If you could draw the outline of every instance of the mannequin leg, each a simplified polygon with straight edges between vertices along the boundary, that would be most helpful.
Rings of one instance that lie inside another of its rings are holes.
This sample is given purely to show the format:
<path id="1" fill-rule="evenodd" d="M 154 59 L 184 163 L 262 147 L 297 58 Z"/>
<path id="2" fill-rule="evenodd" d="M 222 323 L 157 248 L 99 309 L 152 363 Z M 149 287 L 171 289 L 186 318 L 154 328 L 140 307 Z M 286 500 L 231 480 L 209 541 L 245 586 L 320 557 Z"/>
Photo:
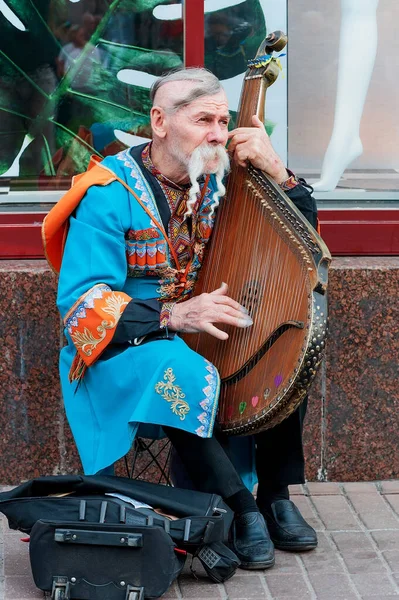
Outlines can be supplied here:
<path id="1" fill-rule="evenodd" d="M 334 123 L 332 134 L 323 162 L 320 180 L 312 184 L 315 191 L 330 191 L 335 188 L 342 174 L 351 162 L 361 155 L 363 150 L 359 130 L 365 101 L 374 65 L 377 46 L 377 29 L 376 12 L 379 0 L 341 0 L 341 28 L 339 52 L 339 65 Z"/>

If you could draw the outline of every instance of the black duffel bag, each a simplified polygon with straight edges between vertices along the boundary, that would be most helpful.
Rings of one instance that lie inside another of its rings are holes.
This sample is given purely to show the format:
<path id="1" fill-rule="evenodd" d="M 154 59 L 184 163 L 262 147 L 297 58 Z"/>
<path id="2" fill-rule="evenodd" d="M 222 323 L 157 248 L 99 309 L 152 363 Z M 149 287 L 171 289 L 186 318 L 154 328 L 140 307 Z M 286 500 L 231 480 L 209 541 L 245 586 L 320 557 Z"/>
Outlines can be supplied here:
<path id="1" fill-rule="evenodd" d="M 29 481 L 8 492 L 0 493 L 0 511 L 6 515 L 10 527 L 31 534 L 30 551 L 33 576 L 38 587 L 46 591 L 52 591 L 52 598 L 70 598 L 118 600 L 156 597 L 165 591 L 183 568 L 184 556 L 187 552 L 199 558 L 210 578 L 216 582 L 224 581 L 233 575 L 239 563 L 238 559 L 223 543 L 227 538 L 233 514 L 218 495 L 160 485 L 126 478 L 93 475 L 95 476 L 65 476 L 43 477 Z M 155 569 L 158 577 L 152 578 L 148 575 Z"/>
<path id="2" fill-rule="evenodd" d="M 146 509 L 136 510 L 133 506 L 117 497 L 107 494 L 118 494 L 149 505 L 168 515 L 174 515 L 178 520 L 167 520 L 170 525 L 171 535 L 175 541 L 195 544 L 226 540 L 233 517 L 233 513 L 218 495 L 189 490 L 121 477 L 109 476 L 67 476 L 40 477 L 29 481 L 9 491 L 0 493 L 0 512 L 6 515 L 10 528 L 29 533 L 36 521 L 45 518 L 51 520 L 102 522 L 143 524 L 143 519 L 153 516 L 158 522 L 165 523 L 165 518 L 151 510 L 146 516 Z"/>

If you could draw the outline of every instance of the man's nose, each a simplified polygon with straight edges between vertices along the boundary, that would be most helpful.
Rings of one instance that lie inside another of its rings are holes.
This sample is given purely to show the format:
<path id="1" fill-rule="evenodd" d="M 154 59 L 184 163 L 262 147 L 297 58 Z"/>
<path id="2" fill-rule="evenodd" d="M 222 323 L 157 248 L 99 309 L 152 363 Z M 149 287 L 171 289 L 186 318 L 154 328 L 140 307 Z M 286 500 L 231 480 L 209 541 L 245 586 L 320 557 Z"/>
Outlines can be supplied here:
<path id="1" fill-rule="evenodd" d="M 218 124 L 214 124 L 216 125 L 213 125 L 208 133 L 207 138 L 208 143 L 211 143 L 226 144 L 228 135 L 226 132 L 225 128 L 223 128 Z"/>

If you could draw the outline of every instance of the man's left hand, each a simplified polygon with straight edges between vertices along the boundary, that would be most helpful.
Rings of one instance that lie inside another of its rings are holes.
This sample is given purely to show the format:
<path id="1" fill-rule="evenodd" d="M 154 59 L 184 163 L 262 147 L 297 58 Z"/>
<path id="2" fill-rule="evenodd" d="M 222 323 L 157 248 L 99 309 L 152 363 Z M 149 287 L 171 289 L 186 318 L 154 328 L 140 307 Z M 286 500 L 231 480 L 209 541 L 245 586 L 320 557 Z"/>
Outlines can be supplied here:
<path id="1" fill-rule="evenodd" d="M 242 167 L 246 167 L 249 161 L 253 166 L 265 172 L 279 184 L 288 179 L 289 175 L 282 161 L 272 147 L 269 137 L 266 132 L 263 124 L 255 114 L 252 118 L 253 127 L 240 127 L 229 132 L 229 139 L 228 152 L 235 162 Z"/>

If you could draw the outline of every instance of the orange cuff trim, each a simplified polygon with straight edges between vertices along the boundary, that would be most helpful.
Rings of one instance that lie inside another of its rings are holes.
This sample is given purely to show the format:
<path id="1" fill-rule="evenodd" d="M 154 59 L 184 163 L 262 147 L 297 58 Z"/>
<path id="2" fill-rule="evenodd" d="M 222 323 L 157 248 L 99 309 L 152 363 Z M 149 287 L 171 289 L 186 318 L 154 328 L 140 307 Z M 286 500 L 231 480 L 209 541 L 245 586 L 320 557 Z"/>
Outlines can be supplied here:
<path id="1" fill-rule="evenodd" d="M 78 300 L 65 317 L 64 324 L 77 350 L 79 357 L 86 367 L 91 366 L 98 358 L 112 340 L 119 320 L 123 312 L 132 298 L 123 292 L 114 292 L 107 284 L 97 284 Z M 76 363 L 72 368 L 75 372 Z M 70 372 L 70 378 L 75 379 Z"/>

